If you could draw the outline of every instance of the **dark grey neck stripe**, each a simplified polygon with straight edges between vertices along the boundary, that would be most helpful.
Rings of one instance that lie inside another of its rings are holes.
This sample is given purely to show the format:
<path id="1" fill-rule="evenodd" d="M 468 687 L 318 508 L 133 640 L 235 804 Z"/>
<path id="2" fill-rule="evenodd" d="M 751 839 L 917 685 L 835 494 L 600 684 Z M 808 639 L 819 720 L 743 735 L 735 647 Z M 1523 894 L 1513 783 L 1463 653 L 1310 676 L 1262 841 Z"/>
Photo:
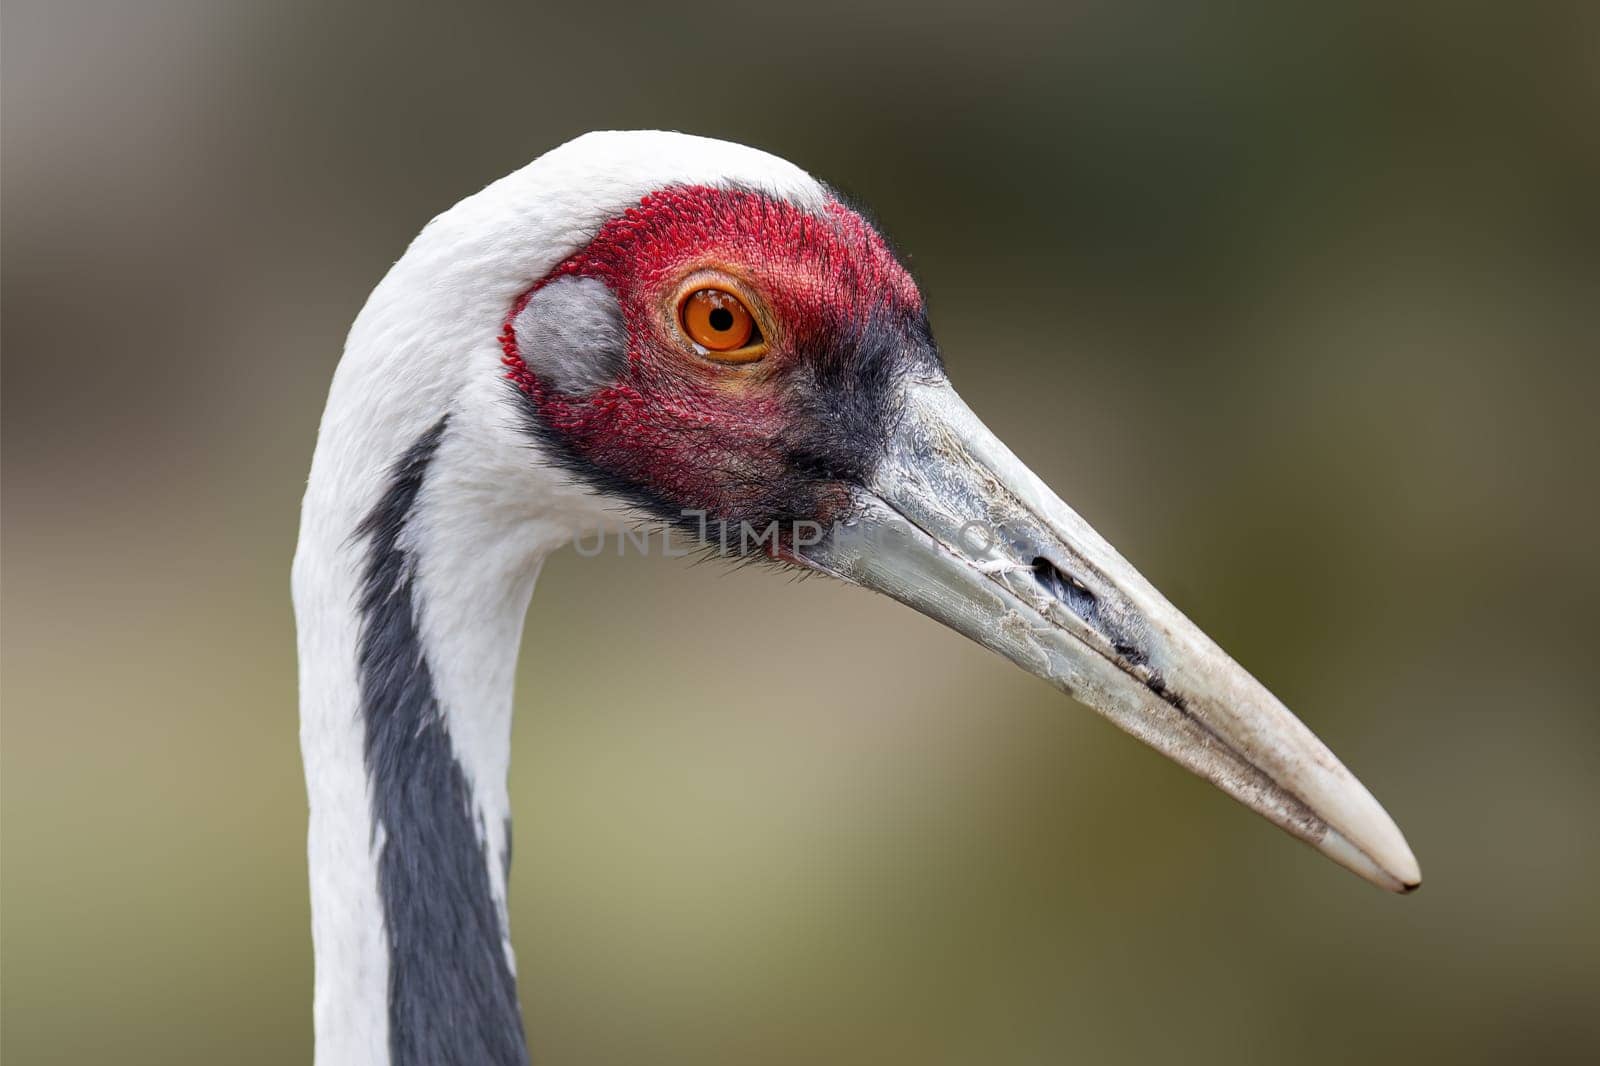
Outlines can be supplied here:
<path id="1" fill-rule="evenodd" d="M 383 833 L 378 877 L 389 950 L 389 1038 L 392 1066 L 526 1066 L 528 1058 L 514 982 L 502 944 L 502 930 L 491 892 L 486 854 L 474 829 L 470 791 L 441 716 L 417 623 L 410 560 L 399 541 L 449 419 L 444 418 L 417 439 L 391 470 L 389 488 L 356 532 L 368 545 L 360 603 L 361 629 L 358 665 L 365 733 L 365 761 L 373 785 L 374 831 Z"/>

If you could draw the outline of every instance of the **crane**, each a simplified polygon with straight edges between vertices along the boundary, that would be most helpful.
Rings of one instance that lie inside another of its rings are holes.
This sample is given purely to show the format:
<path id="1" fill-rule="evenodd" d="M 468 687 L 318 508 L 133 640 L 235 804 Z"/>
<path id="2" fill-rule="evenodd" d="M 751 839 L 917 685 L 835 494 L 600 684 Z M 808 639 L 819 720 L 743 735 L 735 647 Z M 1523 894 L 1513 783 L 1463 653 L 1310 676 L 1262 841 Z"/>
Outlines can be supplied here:
<path id="1" fill-rule="evenodd" d="M 916 284 L 875 226 L 826 185 L 790 163 L 749 147 L 674 132 L 592 132 L 558 147 L 431 220 L 377 286 L 353 324 L 332 382 L 310 471 L 292 577 L 300 666 L 301 740 L 308 793 L 317 1061 L 325 1066 L 528 1063 L 506 908 L 511 839 L 507 782 L 514 671 L 524 618 L 543 559 L 575 538 L 659 521 L 719 553 L 820 573 L 890 596 L 968 636 L 1058 688 L 1366 880 L 1397 893 L 1420 884 L 1420 868 L 1392 818 L 1311 731 L 1162 596 L 979 421 L 950 385 Z"/>

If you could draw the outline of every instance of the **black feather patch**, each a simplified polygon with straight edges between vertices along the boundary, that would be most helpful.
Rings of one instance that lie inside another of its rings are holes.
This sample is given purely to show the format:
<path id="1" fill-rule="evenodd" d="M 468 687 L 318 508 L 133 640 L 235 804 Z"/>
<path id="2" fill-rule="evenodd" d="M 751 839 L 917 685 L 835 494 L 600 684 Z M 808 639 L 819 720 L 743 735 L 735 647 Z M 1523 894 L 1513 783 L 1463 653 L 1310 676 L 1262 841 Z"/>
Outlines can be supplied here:
<path id="1" fill-rule="evenodd" d="M 356 532 L 369 544 L 360 605 L 362 619 L 358 663 L 365 736 L 365 759 L 373 790 L 374 834 L 380 839 L 379 886 L 389 950 L 389 1045 L 393 1066 L 526 1066 L 528 1058 L 515 985 L 502 944 L 505 936 L 491 892 L 487 856 L 474 827 L 470 790 L 444 724 L 418 632 L 411 557 L 399 542 L 448 421 L 443 418 L 414 443 L 392 468 L 389 488 Z"/>

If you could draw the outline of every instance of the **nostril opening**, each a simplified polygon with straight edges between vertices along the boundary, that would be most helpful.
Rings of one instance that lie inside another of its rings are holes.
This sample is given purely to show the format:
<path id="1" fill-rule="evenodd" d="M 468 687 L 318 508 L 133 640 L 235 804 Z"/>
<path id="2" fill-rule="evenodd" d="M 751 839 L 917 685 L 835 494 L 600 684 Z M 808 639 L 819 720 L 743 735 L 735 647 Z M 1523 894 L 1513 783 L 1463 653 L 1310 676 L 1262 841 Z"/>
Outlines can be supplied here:
<path id="1" fill-rule="evenodd" d="M 1094 627 L 1099 628 L 1098 600 L 1088 588 L 1043 557 L 1035 557 L 1030 567 L 1037 581 L 1050 596 L 1065 605 L 1077 616 Z"/>
<path id="2" fill-rule="evenodd" d="M 1033 558 L 1031 565 L 1033 575 L 1045 593 L 1064 605 L 1074 614 L 1107 639 L 1115 653 L 1126 663 L 1143 666 L 1147 661 L 1146 655 L 1135 641 L 1103 611 L 1097 597 L 1086 586 L 1043 556 Z M 1166 690 L 1158 675 L 1153 676 L 1151 686 L 1160 694 Z"/>

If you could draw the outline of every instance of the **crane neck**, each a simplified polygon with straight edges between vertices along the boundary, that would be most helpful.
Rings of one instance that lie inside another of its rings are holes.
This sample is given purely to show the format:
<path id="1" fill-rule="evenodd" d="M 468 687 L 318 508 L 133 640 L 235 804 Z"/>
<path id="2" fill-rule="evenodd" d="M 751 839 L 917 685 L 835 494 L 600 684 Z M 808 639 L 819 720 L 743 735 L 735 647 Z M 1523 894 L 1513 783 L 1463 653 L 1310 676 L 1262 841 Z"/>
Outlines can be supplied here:
<path id="1" fill-rule="evenodd" d="M 504 490 L 477 463 L 472 421 L 445 415 L 425 427 L 381 467 L 369 460 L 360 434 L 324 430 L 307 493 L 294 577 L 301 664 L 301 735 L 310 808 L 309 860 L 316 959 L 315 1021 L 318 1062 L 326 1064 L 527 1063 L 505 900 L 512 844 L 507 779 L 514 673 L 524 616 L 542 558 L 567 537 L 559 526 L 504 506 Z"/>
<path id="2" fill-rule="evenodd" d="M 315 1016 L 318 1061 L 326 1066 L 526 1062 L 506 922 L 505 889 L 510 848 L 506 786 L 513 679 L 525 609 L 543 556 L 579 532 L 618 523 L 603 501 L 551 473 L 510 407 L 498 336 L 518 295 L 650 192 L 679 184 L 755 188 L 818 210 L 832 200 L 827 190 L 793 165 L 743 146 L 669 133 L 634 132 L 586 134 L 467 198 L 429 222 L 374 290 L 350 332 L 328 399 L 304 503 L 293 577 L 301 671 L 301 736 L 310 806 L 309 858 L 316 971 Z"/>

